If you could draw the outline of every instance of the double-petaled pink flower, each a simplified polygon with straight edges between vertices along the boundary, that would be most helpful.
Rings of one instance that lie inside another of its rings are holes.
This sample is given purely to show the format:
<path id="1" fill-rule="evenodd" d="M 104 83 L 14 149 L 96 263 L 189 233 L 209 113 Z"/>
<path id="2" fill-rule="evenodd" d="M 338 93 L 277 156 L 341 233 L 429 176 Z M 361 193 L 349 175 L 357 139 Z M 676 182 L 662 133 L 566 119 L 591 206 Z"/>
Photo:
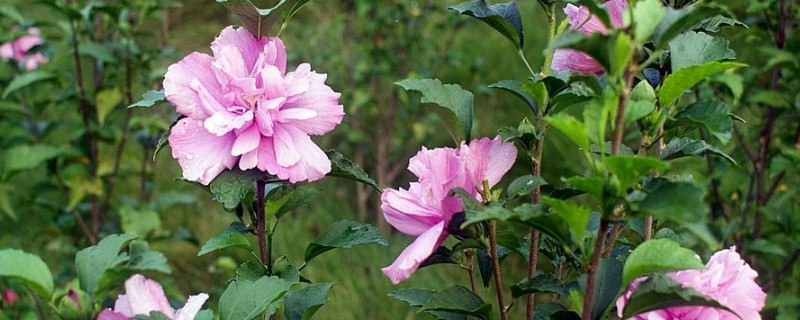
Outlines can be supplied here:
<path id="1" fill-rule="evenodd" d="M 226 27 L 211 44 L 212 56 L 195 52 L 168 68 L 163 85 L 166 97 L 185 118 L 179 120 L 172 129 L 168 140 L 172 150 L 172 156 L 177 159 L 182 169 L 184 178 L 208 185 L 222 170 L 237 167 L 243 170 L 257 168 L 290 182 L 318 180 L 331 170 L 331 163 L 323 151 L 311 140 L 310 135 L 321 135 L 330 131 L 342 121 L 343 107 L 338 102 L 340 95 L 324 84 L 327 75 L 313 72 L 307 63 L 300 64 L 295 71 L 286 73 L 286 54 L 283 42 L 278 38 L 255 38 L 247 29 Z"/>
<path id="2" fill-rule="evenodd" d="M 718 251 L 711 257 L 703 270 L 685 270 L 666 274 L 676 281 L 682 283 L 684 288 L 692 288 L 735 312 L 735 314 L 725 310 L 706 306 L 693 306 L 675 307 L 643 313 L 630 318 L 636 320 L 660 320 L 664 319 L 685 320 L 702 320 L 706 319 L 729 320 L 737 320 L 741 319 L 754 320 L 761 319 L 759 313 L 765 304 L 766 295 L 756 282 L 757 273 L 746 264 L 736 252 L 734 248 Z M 618 314 L 621 318 L 625 306 L 632 295 L 638 283 L 645 279 L 641 278 L 634 281 L 629 287 L 627 292 L 616 301 Z"/>
<path id="3" fill-rule="evenodd" d="M 32 27 L 27 29 L 28 34 L 20 36 L 14 40 L 0 44 L 0 58 L 4 61 L 12 60 L 18 63 L 27 70 L 32 70 L 37 68 L 40 63 L 45 63 L 49 61 L 42 53 L 31 51 L 36 46 L 42 45 L 44 42 L 39 29 Z M 15 31 L 20 28 L 16 26 L 11 29 L 11 31 Z"/>
<path id="4" fill-rule="evenodd" d="M 575 71 L 587 74 L 591 73 L 600 74 L 604 72 L 603 68 L 592 58 L 588 55 L 582 52 L 571 49 L 557 49 L 554 54 L 551 68 L 556 71 L 567 70 Z M 583 6 L 577 7 L 569 3 L 563 10 L 569 19 L 570 30 L 578 29 L 583 34 L 588 35 L 598 32 L 604 34 L 608 34 L 608 29 L 595 15 L 588 19 L 590 14 L 589 9 Z M 623 14 L 626 10 L 627 6 L 627 0 L 613 0 L 605 2 L 601 5 L 607 8 L 613 28 L 619 28 L 623 26 Z"/>
<path id="5" fill-rule="evenodd" d="M 463 204 L 459 198 L 448 195 L 451 190 L 460 187 L 479 199 L 484 179 L 490 187 L 494 186 L 511 167 L 515 160 L 517 151 L 512 143 L 503 143 L 499 136 L 491 140 L 487 138 L 473 140 L 468 145 L 463 141 L 459 149 L 447 148 L 438 148 L 430 150 L 424 147 L 410 160 L 408 169 L 418 177 L 418 182 L 410 183 L 409 189 L 386 189 L 381 198 L 381 208 L 387 221 L 398 230 L 408 235 L 417 236 L 416 240 L 404 250 L 392 265 L 382 269 L 383 273 L 395 284 L 405 280 L 436 250 L 449 234 L 446 228 L 455 213 L 463 212 Z"/>
<path id="6" fill-rule="evenodd" d="M 199 311 L 204 303 L 208 298 L 208 294 L 202 293 L 189 297 L 185 305 L 177 311 L 173 311 L 160 284 L 139 274 L 135 274 L 125 282 L 125 288 L 126 294 L 119 295 L 116 301 L 113 309 L 105 309 L 98 316 L 97 320 L 126 320 L 138 315 L 150 315 L 150 311 L 156 311 L 162 313 L 170 319 L 179 320 L 192 320 Z"/>

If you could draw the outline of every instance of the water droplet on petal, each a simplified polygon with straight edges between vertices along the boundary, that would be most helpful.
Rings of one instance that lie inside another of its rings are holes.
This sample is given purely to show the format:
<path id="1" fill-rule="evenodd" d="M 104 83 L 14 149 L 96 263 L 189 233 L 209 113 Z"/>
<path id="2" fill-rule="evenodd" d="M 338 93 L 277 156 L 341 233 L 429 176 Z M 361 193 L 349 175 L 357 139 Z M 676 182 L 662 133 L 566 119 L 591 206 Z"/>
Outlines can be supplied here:
<path id="1" fill-rule="evenodd" d="M 186 159 L 191 160 L 194 158 L 194 155 L 190 153 L 189 153 L 185 155 Z"/>

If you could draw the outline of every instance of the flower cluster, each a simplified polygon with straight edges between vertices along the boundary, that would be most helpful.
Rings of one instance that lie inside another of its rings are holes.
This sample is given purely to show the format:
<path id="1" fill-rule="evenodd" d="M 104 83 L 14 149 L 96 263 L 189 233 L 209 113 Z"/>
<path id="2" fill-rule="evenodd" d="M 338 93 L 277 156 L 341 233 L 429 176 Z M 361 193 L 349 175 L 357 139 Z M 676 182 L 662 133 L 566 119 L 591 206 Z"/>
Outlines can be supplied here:
<path id="1" fill-rule="evenodd" d="M 4 61 L 12 60 L 19 63 L 27 70 L 32 70 L 37 68 L 40 63 L 45 63 L 49 61 L 42 53 L 31 50 L 36 46 L 42 45 L 44 42 L 39 29 L 32 27 L 27 29 L 27 34 L 19 37 L 14 40 L 0 44 L 0 58 Z M 11 29 L 11 31 L 15 31 L 20 28 L 16 26 Z"/>
<path id="2" fill-rule="evenodd" d="M 176 311 L 173 311 L 160 284 L 139 274 L 135 274 L 125 281 L 125 288 L 126 294 L 118 296 L 113 309 L 105 309 L 99 315 L 97 320 L 126 320 L 135 316 L 140 315 L 149 316 L 151 311 L 157 311 L 165 315 L 170 319 L 181 320 L 189 320 L 194 319 L 195 315 L 199 312 L 204 302 L 208 299 L 208 295 L 203 293 L 189 297 L 184 307 Z"/>
<path id="3" fill-rule="evenodd" d="M 586 74 L 592 73 L 596 74 L 600 74 L 604 72 L 603 68 L 592 58 L 588 55 L 582 52 L 571 49 L 557 49 L 554 54 L 551 68 L 557 71 L 568 70 L 580 72 Z M 598 32 L 604 34 L 608 34 L 608 29 L 597 17 L 593 16 L 589 18 L 590 12 L 585 6 L 577 7 L 569 3 L 563 10 L 569 19 L 570 30 L 578 29 L 583 34 L 588 35 Z M 623 26 L 623 14 L 627 8 L 627 0 L 612 0 L 604 3 L 600 6 L 607 8 L 613 28 L 619 28 Z"/>
<path id="4" fill-rule="evenodd" d="M 398 230 L 408 235 L 417 236 L 416 240 L 404 250 L 392 265 L 382 269 L 383 273 L 395 284 L 407 279 L 439 246 L 449 234 L 445 229 L 455 213 L 463 211 L 463 204 L 459 198 L 447 195 L 455 188 L 462 188 L 477 198 L 482 199 L 479 190 L 483 189 L 483 181 L 487 181 L 489 187 L 494 186 L 511 167 L 515 160 L 517 152 L 513 143 L 503 143 L 499 136 L 491 140 L 487 138 L 473 140 L 468 145 L 463 141 L 458 149 L 448 148 L 438 148 L 430 150 L 424 147 L 410 160 L 408 169 L 418 177 L 418 182 L 410 183 L 409 189 L 386 189 L 381 198 L 383 214 L 387 221 Z"/>
<path id="5" fill-rule="evenodd" d="M 754 282 L 758 274 L 746 264 L 735 250 L 735 247 L 717 252 L 711 257 L 703 270 L 685 270 L 666 274 L 676 281 L 682 283 L 684 288 L 692 288 L 735 312 L 735 314 L 725 310 L 711 307 L 697 306 L 674 307 L 643 313 L 630 318 L 636 320 L 676 319 L 687 320 L 698 320 L 707 319 L 730 320 L 744 319 L 753 320 L 761 319 L 759 312 L 765 305 L 766 293 Z M 645 279 L 637 279 L 629 287 L 627 292 L 617 300 L 618 315 L 621 316 L 625 306 L 635 290 L 637 284 Z"/>
<path id="6" fill-rule="evenodd" d="M 286 52 L 283 42 L 278 38 L 255 38 L 247 29 L 227 27 L 211 44 L 212 56 L 195 52 L 169 67 L 163 84 L 166 98 L 175 105 L 177 112 L 185 116 L 175 124 L 168 139 L 174 157 L 181 166 L 184 178 L 207 185 L 223 170 L 238 167 L 243 170 L 257 168 L 290 182 L 318 180 L 331 170 L 331 164 L 325 153 L 311 140 L 310 135 L 323 135 L 340 123 L 344 114 L 342 105 L 337 104 L 340 95 L 324 84 L 327 75 L 313 72 L 307 63 L 300 64 L 295 71 L 286 73 Z"/>

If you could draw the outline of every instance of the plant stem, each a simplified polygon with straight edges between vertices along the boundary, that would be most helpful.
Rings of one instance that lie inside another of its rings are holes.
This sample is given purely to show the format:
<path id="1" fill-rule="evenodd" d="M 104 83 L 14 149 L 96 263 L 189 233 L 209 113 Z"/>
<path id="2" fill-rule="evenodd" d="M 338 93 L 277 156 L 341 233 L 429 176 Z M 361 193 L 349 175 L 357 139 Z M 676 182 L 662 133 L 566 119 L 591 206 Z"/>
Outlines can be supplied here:
<path id="1" fill-rule="evenodd" d="M 792 265 L 800 258 L 800 249 L 797 249 L 792 255 L 789 259 L 775 275 L 763 286 L 763 291 L 767 292 L 774 286 L 783 274 L 787 272 Z"/>
<path id="2" fill-rule="evenodd" d="M 41 135 L 38 131 L 35 122 L 32 117 L 33 116 L 33 112 L 31 109 L 27 108 L 26 101 L 24 93 L 24 87 L 17 92 L 19 98 L 20 106 L 27 121 L 31 132 L 34 137 L 35 142 L 41 142 Z"/>
<path id="3" fill-rule="evenodd" d="M 501 320 L 508 320 L 507 313 L 503 297 L 503 292 L 502 281 L 499 263 L 499 258 L 497 253 L 496 230 L 496 221 L 490 220 L 489 238 L 490 242 L 490 252 L 492 263 L 492 267 L 493 271 L 498 303 L 499 308 L 501 316 Z"/>
<path id="4" fill-rule="evenodd" d="M 474 252 L 476 252 L 472 249 L 468 249 L 464 251 L 465 258 L 467 263 L 467 270 L 469 275 L 470 281 L 471 289 L 473 293 L 477 294 L 477 288 L 474 270 L 474 266 L 473 262 Z"/>
<path id="5" fill-rule="evenodd" d="M 269 262 L 267 244 L 267 239 L 265 209 L 265 189 L 266 181 L 262 179 L 258 179 L 256 182 L 256 211 L 257 223 L 256 236 L 258 240 L 261 261 L 262 265 L 268 266 L 271 265 Z M 268 267 L 268 273 L 271 274 L 272 270 Z"/>
<path id="6" fill-rule="evenodd" d="M 607 231 L 609 222 L 605 219 L 601 218 L 594 246 L 594 250 L 592 254 L 590 262 L 587 268 L 586 289 L 584 297 L 584 301 L 581 320 L 582 319 L 586 320 L 591 319 L 592 306 L 594 297 L 594 293 L 597 271 L 604 246 L 603 246 Z"/>
<path id="7" fill-rule="evenodd" d="M 555 3 L 549 5 L 547 9 L 548 21 L 548 40 L 547 42 L 548 46 L 552 43 L 555 37 L 556 29 L 556 15 L 555 11 L 556 7 Z M 542 72 L 545 77 L 549 75 L 552 64 L 554 54 L 552 53 L 545 56 L 545 60 Z"/>
<path id="8" fill-rule="evenodd" d="M 77 209 L 72 209 L 72 213 L 83 233 L 87 238 L 89 241 L 91 245 L 96 245 L 97 241 L 94 235 L 89 229 L 86 224 L 84 220 L 81 216 Z"/>
<path id="9" fill-rule="evenodd" d="M 89 180 L 93 181 L 96 176 L 97 148 L 93 134 L 89 117 L 89 109 L 90 107 L 86 98 L 85 89 L 83 82 L 83 76 L 75 24 L 72 20 L 70 24 L 72 48 L 73 50 L 73 57 L 76 69 L 76 83 L 78 90 L 78 98 L 83 122 L 86 129 L 86 136 Z M 97 196 L 91 195 L 92 234 L 96 236 L 99 232 L 101 224 L 97 203 Z"/>

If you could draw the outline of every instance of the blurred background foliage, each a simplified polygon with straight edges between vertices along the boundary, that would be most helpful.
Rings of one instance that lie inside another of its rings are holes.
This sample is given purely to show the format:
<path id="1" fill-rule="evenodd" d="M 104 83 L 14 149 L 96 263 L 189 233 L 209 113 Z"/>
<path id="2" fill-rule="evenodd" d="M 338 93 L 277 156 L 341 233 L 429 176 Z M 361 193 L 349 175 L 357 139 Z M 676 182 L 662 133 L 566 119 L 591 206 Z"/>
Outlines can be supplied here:
<path id="1" fill-rule="evenodd" d="M 74 278 L 72 260 L 76 251 L 90 244 L 76 217 L 91 222 L 94 210 L 102 223 L 86 226 L 96 237 L 119 232 L 136 233 L 150 242 L 151 248 L 165 253 L 174 272 L 157 276 L 172 299 L 183 300 L 186 294 L 207 291 L 215 302 L 238 265 L 251 257 L 232 249 L 197 257 L 198 248 L 236 218 L 212 202 L 211 196 L 188 183 L 176 181 L 181 172 L 167 149 L 152 157 L 160 136 L 178 116 L 167 104 L 150 108 L 125 109 L 148 89 L 158 89 L 166 68 L 194 50 L 209 53 L 209 44 L 223 27 L 239 22 L 226 8 L 210 0 L 159 1 L 151 0 L 105 1 L 77 1 L 86 11 L 78 26 L 85 102 L 95 107 L 88 126 L 82 116 L 69 21 L 57 8 L 58 1 L 5 0 L 2 8 L 16 8 L 26 23 L 41 28 L 46 44 L 38 49 L 51 58 L 38 69 L 54 75 L 10 94 L 0 102 L 0 148 L 4 152 L 0 185 L 0 248 L 19 248 L 43 256 L 61 284 Z M 455 83 L 475 94 L 475 136 L 494 136 L 499 126 L 516 126 L 521 118 L 534 116 L 520 100 L 487 85 L 505 79 L 525 80 L 528 73 L 508 41 L 485 26 L 446 9 L 457 0 L 314 0 L 295 16 L 281 36 L 289 54 L 288 69 L 308 61 L 317 72 L 329 74 L 327 84 L 340 93 L 347 117 L 332 133 L 314 140 L 324 149 L 335 149 L 359 164 L 383 187 L 406 187 L 411 178 L 406 163 L 423 145 L 430 148 L 452 144 L 434 112 L 393 83 L 408 78 L 439 78 L 445 83 Z M 798 311 L 798 263 L 778 273 L 785 263 L 797 258 L 800 179 L 795 178 L 800 151 L 797 142 L 799 67 L 784 68 L 779 88 L 772 88 L 772 67 L 787 62 L 764 60 L 764 55 L 797 62 L 798 42 L 790 37 L 783 56 L 749 48 L 774 46 L 770 29 L 774 27 L 776 1 L 727 1 L 735 16 L 751 27 L 723 30 L 739 60 L 752 66 L 737 74 L 724 74 L 701 86 L 697 95 L 727 95 L 732 112 L 744 120 L 736 125 L 740 132 L 723 148 L 739 162 L 733 166 L 718 158 L 681 160 L 681 166 L 709 187 L 710 231 L 726 245 L 744 246 L 762 277 L 778 295 L 771 295 L 766 315 Z M 393 287 L 381 272 L 412 239 L 393 232 L 380 215 L 379 194 L 370 188 L 332 177 L 314 185 L 326 191 L 316 202 L 286 218 L 276 234 L 276 249 L 298 265 L 305 247 L 328 224 L 345 218 L 378 225 L 391 246 L 387 247 L 366 246 L 321 256 L 304 271 L 310 280 L 335 281 L 330 303 L 319 311 L 317 319 L 421 319 L 430 317 L 386 295 L 389 291 L 418 285 L 439 290 L 455 283 L 468 285 L 467 274 L 454 265 L 426 268 L 406 282 Z M 749 157 L 741 142 L 757 147 L 769 112 L 773 112 L 775 137 L 765 154 L 771 159 L 766 175 L 770 182 L 780 175 L 773 197 L 761 205 L 754 202 L 752 177 L 758 162 Z M 520 1 L 525 33 L 525 54 L 534 68 L 542 65 L 546 36 L 543 9 L 534 1 Z M 549 130 L 542 177 L 555 183 L 582 166 L 579 159 L 560 156 L 574 148 L 557 130 Z M 771 88 L 786 99 L 788 107 L 770 111 L 755 94 Z M 509 285 L 524 277 L 525 264 L 519 256 L 511 256 L 504 265 Z M 0 64 L 0 92 L 5 91 L 19 71 L 8 63 Z M 750 216 L 756 206 L 764 216 L 763 237 L 753 237 Z M 690 237 L 681 241 L 703 252 L 712 251 Z M 738 83 L 739 92 L 720 91 L 725 80 Z M 5 15 L 0 22 L 0 29 L 7 30 L 17 22 Z M 531 170 L 520 163 L 512 174 L 525 174 Z M 11 170 L 13 159 L 24 159 L 20 170 Z M 45 155 L 32 146 L 52 146 Z M 91 145 L 96 144 L 97 156 L 90 156 Z M 18 285 L 0 281 L 0 287 Z M 773 281 L 773 274 L 785 275 Z"/>

